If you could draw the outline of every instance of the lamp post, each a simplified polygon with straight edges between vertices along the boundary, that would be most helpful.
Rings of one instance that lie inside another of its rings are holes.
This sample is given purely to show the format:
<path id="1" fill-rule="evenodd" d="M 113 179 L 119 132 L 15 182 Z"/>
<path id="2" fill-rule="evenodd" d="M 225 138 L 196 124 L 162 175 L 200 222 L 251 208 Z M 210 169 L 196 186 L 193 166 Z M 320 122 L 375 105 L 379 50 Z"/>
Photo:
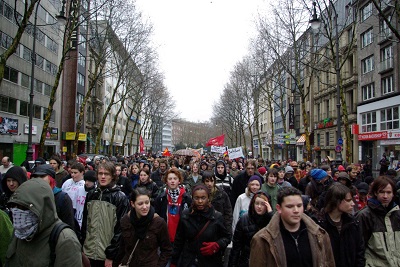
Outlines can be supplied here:
<path id="1" fill-rule="evenodd" d="M 36 53 L 36 46 L 37 24 L 38 11 L 40 4 L 40 0 L 36 3 L 36 5 L 33 28 L 33 41 L 31 55 L 31 74 L 30 87 L 30 91 L 29 98 L 30 96 L 29 107 L 29 119 L 28 140 L 28 144 L 26 154 L 26 161 L 33 161 L 33 152 L 34 154 L 32 140 L 33 115 L 34 111 L 33 107 L 34 93 L 35 75 Z M 62 10 L 61 10 L 59 15 L 56 17 L 60 23 L 64 17 L 65 18 L 64 6 L 67 0 L 63 0 Z"/>
<path id="2" fill-rule="evenodd" d="M 341 137 L 341 110 L 340 112 L 341 107 L 340 82 L 340 73 L 339 50 L 339 38 L 338 23 L 337 18 L 338 20 L 338 15 L 334 6 L 332 2 L 331 4 L 334 12 L 334 24 L 336 33 L 335 38 L 335 60 L 336 82 L 336 90 L 337 104 L 336 102 L 337 110 L 337 136 L 338 144 Z M 316 8 L 316 3 L 314 0 L 313 5 L 313 10 L 312 19 L 310 20 L 311 28 L 315 30 L 319 29 L 321 25 L 321 20 L 317 17 Z M 336 153 L 336 158 L 335 160 L 337 165 L 341 164 L 343 160 L 342 155 L 341 148 L 340 151 L 335 149 Z"/>

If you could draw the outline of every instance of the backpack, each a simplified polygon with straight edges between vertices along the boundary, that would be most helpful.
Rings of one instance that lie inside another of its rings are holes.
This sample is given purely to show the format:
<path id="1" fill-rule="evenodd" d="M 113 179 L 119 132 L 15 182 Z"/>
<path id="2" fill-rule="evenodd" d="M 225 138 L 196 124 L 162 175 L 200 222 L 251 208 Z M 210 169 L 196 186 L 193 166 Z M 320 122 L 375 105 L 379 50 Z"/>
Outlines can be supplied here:
<path id="1" fill-rule="evenodd" d="M 50 265 L 48 266 L 54 266 L 55 261 L 56 257 L 55 249 L 58 241 L 58 238 L 60 234 L 65 228 L 69 228 L 73 230 L 69 225 L 63 222 L 57 222 L 55 226 L 54 226 L 52 230 L 49 238 L 50 252 Z"/>

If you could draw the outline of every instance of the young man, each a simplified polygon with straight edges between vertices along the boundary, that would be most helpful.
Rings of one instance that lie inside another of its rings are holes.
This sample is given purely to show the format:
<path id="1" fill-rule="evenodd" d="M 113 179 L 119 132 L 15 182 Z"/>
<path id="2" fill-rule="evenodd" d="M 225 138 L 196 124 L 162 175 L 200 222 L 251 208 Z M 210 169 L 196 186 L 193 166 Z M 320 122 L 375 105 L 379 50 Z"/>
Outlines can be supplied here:
<path id="1" fill-rule="evenodd" d="M 71 166 L 71 178 L 66 181 L 62 186 L 62 191 L 68 193 L 69 197 L 71 198 L 74 211 L 75 215 L 75 218 L 79 224 L 81 228 L 82 224 L 83 211 L 87 192 L 85 190 L 85 182 L 83 178 L 85 170 L 83 164 L 79 163 L 76 163 Z"/>
<path id="2" fill-rule="evenodd" d="M 14 229 L 13 238 L 8 248 L 6 259 L 6 266 L 14 267 L 27 266 L 50 266 L 50 247 L 49 240 L 52 229 L 57 223 L 61 222 L 57 216 L 55 202 L 52 190 L 46 181 L 42 179 L 31 179 L 21 185 L 12 196 L 8 204 L 12 211 Z M 82 266 L 81 246 L 73 230 L 69 228 L 65 228 L 61 232 L 58 238 L 55 248 L 55 267 L 68 266 Z"/>
<path id="3" fill-rule="evenodd" d="M 8 170 L 6 174 L 3 175 L 3 179 L 1 181 L 1 185 L 3 189 L 3 193 L 1 193 L 0 198 L 0 209 L 1 209 L 6 212 L 9 213 L 9 211 L 6 206 L 8 201 L 11 196 L 17 189 L 21 184 L 27 181 L 27 177 L 25 172 L 22 167 L 17 166 L 13 166 Z"/>
<path id="4" fill-rule="evenodd" d="M 366 266 L 386 266 L 391 267 L 400 266 L 400 260 L 398 247 L 397 247 L 400 241 L 400 226 L 399 222 L 400 214 L 399 206 L 394 201 L 394 195 L 395 185 L 392 179 L 385 176 L 380 176 L 374 180 L 370 188 L 371 199 L 368 200 L 367 205 L 364 209 L 360 210 L 356 217 L 360 222 L 361 229 L 365 246 L 365 254 Z"/>
<path id="5" fill-rule="evenodd" d="M 300 191 L 292 187 L 285 187 L 280 190 L 277 199 L 277 211 L 272 218 L 268 226 L 260 230 L 252 239 L 249 266 L 255 267 L 268 266 L 335 266 L 334 258 L 329 237 L 325 230 L 318 226 L 313 220 L 303 213 L 303 204 Z"/>
<path id="6" fill-rule="evenodd" d="M 98 165 L 97 172 L 97 177 L 98 181 L 96 189 L 88 192 L 84 208 L 82 226 L 82 235 L 83 251 L 89 259 L 92 267 L 111 267 L 114 259 L 118 253 L 119 245 L 121 234 L 120 220 L 129 210 L 129 200 L 116 184 L 117 176 L 114 164 L 110 162 L 103 162 Z"/>

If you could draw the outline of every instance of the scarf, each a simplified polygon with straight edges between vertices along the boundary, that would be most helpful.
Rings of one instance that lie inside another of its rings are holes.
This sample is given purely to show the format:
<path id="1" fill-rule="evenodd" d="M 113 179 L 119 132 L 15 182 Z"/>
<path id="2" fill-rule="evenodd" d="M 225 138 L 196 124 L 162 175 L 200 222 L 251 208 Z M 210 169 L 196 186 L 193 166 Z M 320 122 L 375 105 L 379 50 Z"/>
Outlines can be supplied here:
<path id="1" fill-rule="evenodd" d="M 181 210 L 180 212 L 183 196 L 185 189 L 183 188 L 176 188 L 178 189 L 174 190 L 167 189 L 167 198 L 168 202 L 167 207 L 167 224 L 170 240 L 173 244 L 176 233 L 178 225 L 180 218 Z M 174 191 L 173 195 L 174 194 L 176 190 L 177 192 L 175 203 L 174 201 L 171 194 L 170 195 L 170 191 Z"/>
<path id="2" fill-rule="evenodd" d="M 134 208 L 131 209 L 130 217 L 130 221 L 133 226 L 135 230 L 135 235 L 138 239 L 143 240 L 146 236 L 147 231 L 148 227 L 152 220 L 154 216 L 155 212 L 154 208 L 150 205 L 150 209 L 147 215 L 140 218 L 137 217 L 136 212 Z"/>
<path id="3" fill-rule="evenodd" d="M 13 223 L 15 231 L 15 236 L 19 239 L 26 239 L 29 237 L 33 236 L 34 232 L 35 234 L 38 228 L 39 220 L 39 219 L 35 213 L 30 210 L 23 210 L 16 208 L 11 208 L 11 210 L 13 218 Z"/>
<path id="4" fill-rule="evenodd" d="M 261 215 L 260 215 L 255 212 L 252 216 L 254 221 L 258 228 L 259 229 L 263 228 L 263 227 L 267 226 L 270 220 L 271 215 L 268 214 L 268 210 L 267 212 Z"/>
<path id="5" fill-rule="evenodd" d="M 179 195 L 180 195 L 180 192 L 179 187 L 175 189 L 169 189 L 168 187 L 167 192 L 168 194 L 171 198 L 173 203 L 177 203 Z"/>

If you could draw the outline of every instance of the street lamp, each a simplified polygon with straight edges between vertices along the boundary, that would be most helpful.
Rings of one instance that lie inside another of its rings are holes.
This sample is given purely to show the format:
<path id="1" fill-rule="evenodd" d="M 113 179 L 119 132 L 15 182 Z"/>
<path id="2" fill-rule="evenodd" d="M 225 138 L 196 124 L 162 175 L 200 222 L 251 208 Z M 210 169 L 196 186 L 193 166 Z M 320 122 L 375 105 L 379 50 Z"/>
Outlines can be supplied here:
<path id="1" fill-rule="evenodd" d="M 34 88 L 35 73 L 36 53 L 36 46 L 37 24 L 38 11 L 41 0 L 39 0 L 36 4 L 35 14 L 33 28 L 33 41 L 31 55 L 31 74 L 30 87 L 30 91 L 29 98 L 30 96 L 29 107 L 29 120 L 28 139 L 28 143 L 26 153 L 26 159 L 28 162 L 33 160 L 33 145 L 32 138 L 33 116 L 34 108 L 33 110 Z M 59 15 L 55 17 L 62 21 L 62 18 L 66 19 L 65 18 L 64 6 L 67 0 L 63 0 L 63 5 Z"/>
<path id="2" fill-rule="evenodd" d="M 340 74 L 339 51 L 339 36 L 338 25 L 337 18 L 338 20 L 338 15 L 334 6 L 332 2 L 331 5 L 334 12 L 334 23 L 336 33 L 335 38 L 335 65 L 336 77 L 337 105 L 336 103 L 337 109 L 337 140 L 338 144 L 341 139 L 341 105 L 340 98 L 341 100 L 340 91 Z M 321 20 L 317 18 L 316 7 L 316 3 L 317 2 L 313 1 L 313 10 L 312 19 L 310 20 L 311 28 L 315 30 L 319 29 L 321 24 Z M 341 149 L 337 151 L 335 148 L 336 154 L 336 166 L 343 162 Z"/>

